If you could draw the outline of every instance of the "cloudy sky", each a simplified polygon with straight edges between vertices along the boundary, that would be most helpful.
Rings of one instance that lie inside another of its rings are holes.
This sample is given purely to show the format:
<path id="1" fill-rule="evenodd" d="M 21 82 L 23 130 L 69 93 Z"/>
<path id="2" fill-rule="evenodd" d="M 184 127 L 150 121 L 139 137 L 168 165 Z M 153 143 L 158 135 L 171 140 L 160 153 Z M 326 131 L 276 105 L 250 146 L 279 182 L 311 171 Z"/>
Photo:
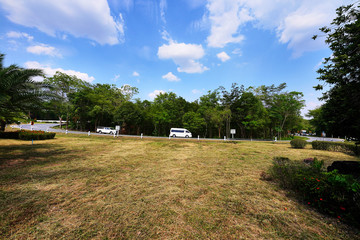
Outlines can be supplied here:
<path id="1" fill-rule="evenodd" d="M 94 83 L 106 83 L 115 84 L 119 87 L 125 84 L 138 87 L 140 92 L 136 97 L 152 100 L 158 93 L 172 91 L 190 101 L 196 100 L 209 90 L 213 90 L 220 86 L 230 89 L 231 84 L 235 82 L 246 87 L 286 83 L 289 91 L 302 91 L 307 105 L 306 109 L 312 109 L 320 104 L 317 99 L 322 93 L 314 91 L 312 87 L 318 84 L 316 69 L 320 66 L 323 58 L 331 54 L 324 42 L 324 38 L 319 38 L 315 41 L 310 38 L 319 32 L 319 27 L 329 25 L 335 16 L 335 8 L 355 1 L 344 0 L 165 0 L 59 0 L 55 1 L 43 0 L 0 0 L 0 51 L 6 54 L 5 66 L 15 63 L 23 67 L 44 69 L 46 74 L 51 75 L 58 71 L 77 76 L 82 79 Z"/>

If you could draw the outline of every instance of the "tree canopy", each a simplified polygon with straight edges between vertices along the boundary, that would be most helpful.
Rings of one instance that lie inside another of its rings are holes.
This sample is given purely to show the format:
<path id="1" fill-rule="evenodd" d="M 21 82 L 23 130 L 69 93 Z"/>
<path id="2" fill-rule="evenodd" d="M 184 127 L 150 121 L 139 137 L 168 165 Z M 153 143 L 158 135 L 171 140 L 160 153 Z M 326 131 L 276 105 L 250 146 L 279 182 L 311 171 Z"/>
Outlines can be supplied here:
<path id="1" fill-rule="evenodd" d="M 28 111 L 41 107 L 44 99 L 50 96 L 49 92 L 47 90 L 47 86 L 41 82 L 37 82 L 33 80 L 34 77 L 43 76 L 43 71 L 36 69 L 24 69 L 14 64 L 4 68 L 3 62 L 5 55 L 0 53 L 0 125 L 0 131 L 4 131 L 6 123 L 9 123 L 27 118 Z"/>
<path id="2" fill-rule="evenodd" d="M 360 2 L 346 6 L 342 6 L 337 9 L 337 17 L 332 21 L 331 26 L 319 29 L 326 35 L 326 42 L 333 53 L 323 61 L 323 66 L 317 71 L 319 75 L 318 79 L 323 82 L 314 88 L 322 90 L 324 85 L 328 85 L 330 89 L 324 93 L 322 99 L 326 101 L 321 110 L 321 116 L 327 123 L 325 127 L 328 134 L 332 134 L 338 136 L 351 136 L 360 139 L 360 46 Z M 314 35 L 314 40 L 318 37 Z"/>

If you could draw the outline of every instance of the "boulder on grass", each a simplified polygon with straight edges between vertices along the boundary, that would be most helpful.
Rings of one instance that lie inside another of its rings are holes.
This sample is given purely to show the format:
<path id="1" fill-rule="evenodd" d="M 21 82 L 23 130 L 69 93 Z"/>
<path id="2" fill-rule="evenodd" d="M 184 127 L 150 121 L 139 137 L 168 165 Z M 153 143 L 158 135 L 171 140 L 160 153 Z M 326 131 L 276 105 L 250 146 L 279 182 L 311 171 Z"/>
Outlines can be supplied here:
<path id="1" fill-rule="evenodd" d="M 357 178 L 360 177 L 360 162 L 354 161 L 334 161 L 331 166 L 330 165 L 327 169 L 328 172 L 334 171 L 333 170 L 337 169 L 339 173 L 344 174 L 348 174 L 352 175 Z"/>

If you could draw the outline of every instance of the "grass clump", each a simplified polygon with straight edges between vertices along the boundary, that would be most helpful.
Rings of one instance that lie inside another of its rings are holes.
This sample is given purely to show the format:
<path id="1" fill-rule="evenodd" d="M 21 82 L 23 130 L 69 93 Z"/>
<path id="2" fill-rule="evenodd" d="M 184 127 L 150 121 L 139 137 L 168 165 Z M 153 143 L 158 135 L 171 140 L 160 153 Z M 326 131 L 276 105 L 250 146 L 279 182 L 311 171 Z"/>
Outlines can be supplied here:
<path id="1" fill-rule="evenodd" d="M 351 175 L 340 174 L 335 170 L 330 172 L 326 172 L 323 170 L 324 162 L 320 161 L 315 158 L 309 165 L 301 161 L 293 161 L 288 158 L 280 157 L 275 157 L 269 172 L 271 177 L 277 181 L 283 188 L 292 190 L 298 198 L 308 205 L 316 208 L 322 212 L 334 216 L 339 219 L 347 222 L 359 228 L 360 226 L 360 182 Z"/>
<path id="2" fill-rule="evenodd" d="M 290 143 L 293 148 L 304 149 L 307 144 L 307 142 L 305 140 L 301 139 L 292 139 Z"/>

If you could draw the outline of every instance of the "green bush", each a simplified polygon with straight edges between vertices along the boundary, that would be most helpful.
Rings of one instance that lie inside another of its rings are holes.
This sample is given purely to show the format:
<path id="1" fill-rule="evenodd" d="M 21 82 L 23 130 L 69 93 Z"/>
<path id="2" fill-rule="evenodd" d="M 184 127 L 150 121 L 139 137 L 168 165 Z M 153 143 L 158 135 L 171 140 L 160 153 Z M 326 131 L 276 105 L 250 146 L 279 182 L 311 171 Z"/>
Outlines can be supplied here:
<path id="1" fill-rule="evenodd" d="M 0 139 L 19 139 L 19 132 L 21 131 L 17 131 L 13 132 L 0 132 Z"/>
<path id="2" fill-rule="evenodd" d="M 278 182 L 281 187 L 292 190 L 296 195 L 308 205 L 312 206 L 318 209 L 322 212 L 329 214 L 354 225 L 360 228 L 360 182 L 351 175 L 340 174 L 335 170 L 329 173 L 323 171 L 323 161 L 318 161 L 315 157 L 314 162 L 308 165 L 301 161 L 291 161 L 289 158 L 278 157 L 274 158 L 273 165 L 269 171 L 270 176 Z"/>
<path id="3" fill-rule="evenodd" d="M 356 155 L 360 155 L 360 149 L 355 144 L 339 142 L 335 142 L 319 141 L 315 141 L 313 142 L 312 143 L 312 148 L 314 149 L 321 150 L 334 151 L 338 152 L 351 153 Z"/>
<path id="4" fill-rule="evenodd" d="M 21 131 L 19 134 L 19 139 L 26 140 L 41 140 L 52 139 L 54 138 L 56 134 L 54 133 L 47 133 L 43 131 Z"/>
<path id="5" fill-rule="evenodd" d="M 305 148 L 305 147 L 307 143 L 305 140 L 301 139 L 292 139 L 290 143 L 293 148 Z"/>

